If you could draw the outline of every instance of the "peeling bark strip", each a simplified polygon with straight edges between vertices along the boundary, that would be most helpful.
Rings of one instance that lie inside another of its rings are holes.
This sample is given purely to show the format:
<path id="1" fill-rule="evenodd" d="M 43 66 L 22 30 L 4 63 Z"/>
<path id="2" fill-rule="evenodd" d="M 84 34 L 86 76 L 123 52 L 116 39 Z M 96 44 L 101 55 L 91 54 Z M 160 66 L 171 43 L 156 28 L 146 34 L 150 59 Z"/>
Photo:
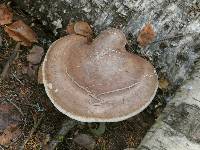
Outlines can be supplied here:
<path id="1" fill-rule="evenodd" d="M 97 33 L 108 27 L 113 27 L 122 28 L 128 37 L 129 36 L 132 47 L 134 47 L 139 30 L 148 22 L 152 24 L 157 35 L 153 42 L 148 46 L 139 50 L 137 49 L 132 49 L 150 58 L 157 69 L 159 75 L 164 74 L 173 87 L 179 84 L 188 77 L 188 75 L 195 61 L 199 55 L 197 48 L 200 43 L 200 10 L 199 12 L 200 5 L 199 1 L 193 0 L 147 0 L 123 0 L 125 1 L 117 0 L 93 0 L 89 1 L 85 0 L 36 0 L 32 1 L 28 0 L 12 0 L 18 4 L 19 4 L 22 8 L 33 16 L 38 18 L 44 26 L 49 26 L 56 35 L 65 29 L 70 19 L 75 20 L 88 20 L 93 26 Z"/>
<path id="2" fill-rule="evenodd" d="M 191 79 L 186 82 L 179 90 L 176 94 L 174 98 L 170 101 L 162 114 L 152 128 L 150 129 L 137 150 L 147 150 L 145 149 L 156 150 L 199 150 L 200 148 L 200 95 L 199 90 L 200 92 L 200 60 L 196 65 L 196 71 L 193 75 Z"/>

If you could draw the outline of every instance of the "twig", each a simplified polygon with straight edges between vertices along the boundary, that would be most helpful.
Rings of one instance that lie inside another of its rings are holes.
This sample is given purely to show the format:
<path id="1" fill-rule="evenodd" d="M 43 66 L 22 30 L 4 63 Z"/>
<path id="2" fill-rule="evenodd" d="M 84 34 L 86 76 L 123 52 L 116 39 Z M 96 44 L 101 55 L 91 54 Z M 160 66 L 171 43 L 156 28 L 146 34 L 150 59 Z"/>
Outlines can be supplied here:
<path id="1" fill-rule="evenodd" d="M 23 85 L 25 84 L 19 79 L 18 78 L 14 73 L 12 73 L 13 77 L 18 81 L 19 81 L 20 84 Z"/>
<path id="2" fill-rule="evenodd" d="M 25 115 L 24 114 L 20 107 L 17 106 L 12 100 L 8 99 L 5 99 L 14 106 L 20 113 L 24 119 L 23 118 L 24 124 L 22 131 L 24 130 L 26 122 L 26 118 L 24 118 Z M 22 135 L 22 133 L 14 139 L 12 141 L 8 146 L 8 148 L 10 144 L 11 145 L 19 140 Z M 0 145 L 0 150 L 2 149 L 3 150 L 4 150 L 2 146 Z"/>
<path id="3" fill-rule="evenodd" d="M 18 54 L 20 47 L 20 43 L 17 43 L 14 50 L 12 54 L 9 58 L 5 65 L 1 74 L 0 75 L 2 79 L 3 77 L 3 80 L 6 76 L 10 66 L 16 58 Z"/>
<path id="4" fill-rule="evenodd" d="M 65 137 L 71 129 L 75 126 L 79 124 L 79 122 L 71 119 L 67 119 L 62 123 L 62 127 L 61 128 L 53 140 L 48 144 L 48 148 L 46 149 L 51 150 L 55 150 L 58 144 L 62 142 L 63 141 L 59 140 L 59 137 Z"/>
<path id="5" fill-rule="evenodd" d="M 23 150 L 28 141 L 32 138 L 33 134 L 34 134 L 41 123 L 44 116 L 44 112 L 39 119 L 38 121 L 34 121 L 34 124 L 32 129 L 31 130 L 29 135 L 24 142 L 21 148 L 21 150 Z"/>
<path id="6" fill-rule="evenodd" d="M 3 146 L 0 145 L 0 150 L 5 150 L 3 147 Z"/>
<path id="7" fill-rule="evenodd" d="M 6 100 L 8 101 L 20 112 L 23 117 L 24 117 L 24 113 L 22 112 L 21 108 L 18 107 L 15 103 L 8 99 Z"/>

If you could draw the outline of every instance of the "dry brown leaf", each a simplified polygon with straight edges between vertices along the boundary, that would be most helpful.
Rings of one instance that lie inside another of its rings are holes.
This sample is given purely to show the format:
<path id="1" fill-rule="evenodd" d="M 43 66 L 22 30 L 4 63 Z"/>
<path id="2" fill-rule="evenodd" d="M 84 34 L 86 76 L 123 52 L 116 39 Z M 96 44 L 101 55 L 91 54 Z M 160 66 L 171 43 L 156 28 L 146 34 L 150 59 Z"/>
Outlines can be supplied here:
<path id="1" fill-rule="evenodd" d="M 21 20 L 19 20 L 15 22 L 10 25 L 5 27 L 4 30 L 8 33 L 10 37 L 14 39 L 16 41 L 21 42 L 22 45 L 27 46 L 31 46 L 32 43 L 37 42 L 38 42 L 36 37 L 36 33 L 27 25 Z"/>
<path id="2" fill-rule="evenodd" d="M 8 128 L 6 127 L 11 125 L 9 124 L 15 124 L 19 123 L 20 119 L 20 115 L 18 114 L 13 113 L 14 108 L 13 105 L 9 104 L 11 105 L 5 104 L 0 104 L 0 131 L 1 133 L 4 129 Z"/>
<path id="3" fill-rule="evenodd" d="M 15 107 L 11 104 L 0 104 L 0 136 L 0 144 L 4 145 L 7 144 L 8 144 L 20 134 L 21 132 L 18 126 L 20 123 L 21 119 L 19 113 L 17 113 L 14 111 Z"/>
<path id="4" fill-rule="evenodd" d="M 7 8 L 5 4 L 1 4 L 0 7 L 0 25 L 3 25 L 12 23 L 13 17 L 13 15 L 11 11 Z"/>
<path id="5" fill-rule="evenodd" d="M 0 113 L 2 116 L 1 112 L 8 113 L 12 108 L 13 110 L 13 106 L 8 104 L 0 104 Z M 1 128 L 0 127 L 0 129 L 1 129 Z"/>
<path id="6" fill-rule="evenodd" d="M 42 47 L 38 46 L 33 46 L 33 47 L 30 51 L 30 52 L 27 57 L 27 61 L 28 61 L 32 64 L 39 64 L 40 63 L 42 58 L 44 54 L 44 49 Z"/>
<path id="7" fill-rule="evenodd" d="M 141 30 L 138 36 L 137 41 L 141 47 L 145 47 L 152 42 L 156 35 L 156 34 L 153 28 L 152 24 L 149 23 L 145 25 Z"/>
<path id="8" fill-rule="evenodd" d="M 16 126 L 18 125 L 12 125 L 8 127 L 4 130 L 4 131 L 0 136 L 0 144 L 2 145 L 6 145 L 10 143 L 21 134 L 21 130 Z"/>

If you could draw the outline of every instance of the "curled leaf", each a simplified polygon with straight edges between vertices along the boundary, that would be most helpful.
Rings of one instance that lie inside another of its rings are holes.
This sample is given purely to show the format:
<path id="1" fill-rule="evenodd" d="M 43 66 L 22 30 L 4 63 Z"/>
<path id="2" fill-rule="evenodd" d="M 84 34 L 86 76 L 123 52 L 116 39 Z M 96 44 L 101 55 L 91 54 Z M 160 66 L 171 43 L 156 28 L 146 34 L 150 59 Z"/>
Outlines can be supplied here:
<path id="1" fill-rule="evenodd" d="M 44 49 L 42 47 L 38 46 L 33 46 L 33 47 L 30 51 L 30 52 L 27 57 L 27 61 L 28 61 L 32 64 L 39 64 L 41 61 L 42 57 L 44 54 Z"/>
<path id="2" fill-rule="evenodd" d="M 152 42 L 156 35 L 156 34 L 153 28 L 152 24 L 149 23 L 145 25 L 140 32 L 138 36 L 137 41 L 141 47 L 145 47 Z"/>
<path id="3" fill-rule="evenodd" d="M 32 43 L 37 42 L 38 42 L 36 37 L 36 33 L 27 25 L 21 20 L 19 20 L 15 22 L 8 26 L 7 25 L 4 29 L 6 33 L 7 32 L 11 38 L 12 38 L 16 41 L 21 42 L 22 45 L 26 46 L 30 46 Z"/>
<path id="4" fill-rule="evenodd" d="M 12 23 L 13 17 L 13 15 L 11 11 L 7 8 L 5 4 L 1 4 L 0 7 L 0 25 L 3 25 Z"/>

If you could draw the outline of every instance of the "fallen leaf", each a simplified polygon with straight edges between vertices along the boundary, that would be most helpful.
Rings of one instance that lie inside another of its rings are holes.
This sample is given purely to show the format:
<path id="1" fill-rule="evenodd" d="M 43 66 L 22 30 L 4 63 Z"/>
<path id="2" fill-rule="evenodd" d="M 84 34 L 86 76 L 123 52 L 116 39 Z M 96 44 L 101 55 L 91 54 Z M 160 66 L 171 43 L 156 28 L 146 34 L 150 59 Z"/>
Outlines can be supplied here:
<path id="1" fill-rule="evenodd" d="M 85 148 L 89 150 L 93 150 L 95 147 L 96 143 L 94 139 L 90 136 L 85 134 L 81 134 L 77 135 L 74 139 L 74 142 Z"/>
<path id="2" fill-rule="evenodd" d="M 44 49 L 42 47 L 38 46 L 33 46 L 33 47 L 30 51 L 30 52 L 27 57 L 27 62 L 28 60 L 31 64 L 35 64 L 35 65 L 40 63 L 43 55 L 44 55 Z"/>
<path id="3" fill-rule="evenodd" d="M 141 30 L 137 38 L 137 41 L 141 47 L 145 47 L 152 42 L 156 35 L 155 30 L 154 32 L 153 26 L 149 23 L 145 25 Z"/>
<path id="4" fill-rule="evenodd" d="M 4 131 L 0 136 L 0 144 L 2 145 L 6 145 L 10 143 L 21 134 L 21 130 L 15 125 L 13 125 L 8 127 L 4 130 Z"/>
<path id="5" fill-rule="evenodd" d="M 4 104 L 0 104 L 0 112 L 9 113 L 10 110 L 14 108 L 13 107 L 12 105 Z M 0 129 L 1 129 L 1 128 L 0 127 Z"/>
<path id="6" fill-rule="evenodd" d="M 19 52 L 18 52 L 20 48 L 20 43 L 17 43 L 14 50 L 10 56 L 5 64 L 1 73 L 0 76 L 2 79 L 6 78 L 8 76 L 8 72 L 12 63 L 14 63 L 14 61 L 18 58 Z"/>
<path id="7" fill-rule="evenodd" d="M 5 128 L 11 124 L 15 124 L 19 123 L 21 119 L 20 120 L 20 115 L 16 113 L 14 113 L 14 109 L 13 105 L 9 104 L 0 104 L 0 132 L 2 132 Z"/>
<path id="8" fill-rule="evenodd" d="M 1 4 L 0 7 L 0 25 L 3 25 L 12 23 L 13 17 L 13 15 L 11 11 L 7 8 L 5 4 Z"/>
<path id="9" fill-rule="evenodd" d="M 17 113 L 14 111 L 15 107 L 13 105 L 9 104 L 0 104 L 0 136 L 0 144 L 3 145 L 9 144 L 11 141 L 20 135 L 21 131 L 19 128 L 19 126 L 21 119 L 19 113 Z"/>
<path id="10" fill-rule="evenodd" d="M 4 29 L 6 33 L 7 32 L 11 38 L 12 38 L 16 41 L 21 42 L 22 45 L 27 46 L 31 46 L 32 43 L 37 42 L 38 42 L 36 37 L 36 33 L 27 25 L 21 20 L 19 20 L 15 22 L 8 26 L 7 25 Z"/>

